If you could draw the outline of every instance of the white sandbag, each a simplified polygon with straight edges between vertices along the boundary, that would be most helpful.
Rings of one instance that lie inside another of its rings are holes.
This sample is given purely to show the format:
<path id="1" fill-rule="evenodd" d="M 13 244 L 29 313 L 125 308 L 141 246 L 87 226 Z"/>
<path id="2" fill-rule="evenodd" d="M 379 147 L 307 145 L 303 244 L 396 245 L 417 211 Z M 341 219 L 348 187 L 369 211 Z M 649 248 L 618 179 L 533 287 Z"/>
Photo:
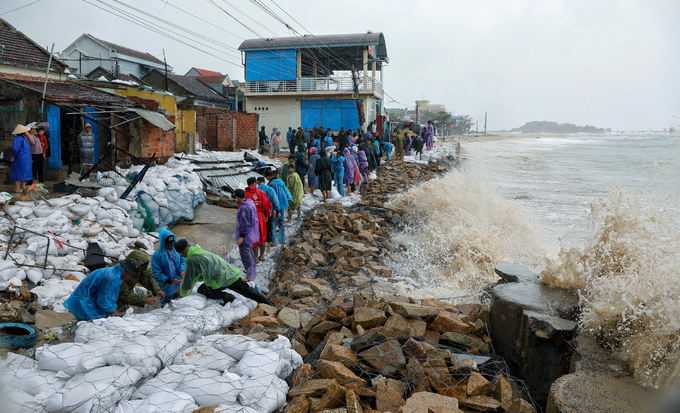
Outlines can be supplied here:
<path id="1" fill-rule="evenodd" d="M 186 297 L 176 300 L 172 302 L 172 308 L 179 310 L 188 308 L 192 308 L 197 310 L 201 310 L 205 308 L 207 302 L 207 298 L 201 294 L 193 294 Z"/>
<path id="2" fill-rule="evenodd" d="M 223 372 L 236 365 L 237 361 L 236 359 L 222 352 L 209 344 L 198 345 L 189 347 L 177 355 L 174 360 L 175 365 L 185 364 L 186 365 L 192 365 L 199 367 L 208 368 Z"/>
<path id="3" fill-rule="evenodd" d="M 176 390 L 187 393 L 193 397 L 198 406 L 207 407 L 220 404 L 236 404 L 238 395 L 242 389 L 240 382 L 236 382 L 231 379 L 222 377 L 199 378 L 192 375 L 184 379 Z"/>
<path id="4" fill-rule="evenodd" d="M 58 392 L 52 395 L 46 402 L 46 411 L 49 413 L 100 413 L 112 411 L 114 407 L 120 400 L 129 398 L 132 391 L 129 387 L 125 389 L 120 389 L 112 385 L 108 382 L 103 381 L 99 382 L 85 382 L 76 388 L 62 392 Z"/>
<path id="5" fill-rule="evenodd" d="M 19 269 L 15 266 L 13 267 L 9 267 L 3 270 L 0 270 L 0 281 L 9 281 L 12 277 L 16 276 L 15 275 Z"/>
<path id="6" fill-rule="evenodd" d="M 278 372 L 277 373 L 278 377 L 285 380 L 303 361 L 301 356 L 294 350 L 293 350 L 289 339 L 283 336 L 278 336 L 278 338 L 273 342 L 267 344 L 267 348 L 277 353 L 281 358 Z"/>
<path id="7" fill-rule="evenodd" d="M 196 367 L 191 365 L 172 365 L 166 367 L 154 377 L 146 381 L 133 393 L 132 398 L 137 399 L 141 399 L 162 390 L 172 391 L 176 390 L 184 379 L 197 371 Z M 208 371 L 214 372 L 213 377 L 217 377 L 220 373 L 209 369 Z"/>
<path id="8" fill-rule="evenodd" d="M 113 386 L 120 388 L 124 388 L 134 384 L 142 378 L 141 372 L 134 367 L 116 366 L 104 366 L 92 370 L 86 373 L 76 375 L 69 379 L 63 386 L 64 391 L 76 389 L 84 383 L 101 382 L 106 382 Z"/>
<path id="9" fill-rule="evenodd" d="M 338 192 L 335 186 L 331 188 L 330 194 L 331 198 L 335 200 L 342 198 L 342 197 Z"/>
<path id="10" fill-rule="evenodd" d="M 94 212 L 97 218 L 97 221 L 104 219 L 108 219 L 112 220 L 114 218 L 113 217 L 109 212 L 102 208 L 100 208 L 95 211 Z"/>
<path id="11" fill-rule="evenodd" d="M 215 337 L 213 344 L 214 347 L 237 360 L 241 360 L 248 349 L 249 345 L 252 343 L 259 345 L 257 341 L 250 337 L 239 335 L 217 335 L 210 337 Z"/>
<path id="12" fill-rule="evenodd" d="M 156 355 L 161 361 L 165 365 L 169 364 L 188 343 L 189 341 L 186 331 L 182 330 L 178 332 L 169 331 L 167 334 L 161 335 L 151 335 L 147 334 L 147 337 L 154 342 L 154 344 L 160 349 Z"/>
<path id="13" fill-rule="evenodd" d="M 267 348 L 263 348 L 255 343 L 250 343 L 245 353 L 236 366 L 236 370 L 239 374 L 250 377 L 257 377 L 267 375 L 276 375 L 280 368 L 280 363 L 281 357 L 274 351 Z"/>
<path id="14" fill-rule="evenodd" d="M 158 349 L 153 345 L 152 341 L 148 341 L 149 345 L 142 345 L 130 340 L 121 340 L 112 350 L 109 354 L 105 355 L 106 364 L 112 365 L 133 366 L 139 369 L 144 376 L 154 375 L 161 368 L 161 362 L 156 356 Z M 138 341 L 141 338 L 134 338 Z"/>
<path id="15" fill-rule="evenodd" d="M 44 370 L 58 372 L 62 372 L 67 375 L 72 376 L 79 373 L 83 373 L 96 368 L 101 367 L 107 364 L 106 359 L 101 355 L 97 354 L 97 348 L 89 344 L 73 343 L 63 343 L 55 345 L 46 345 L 39 347 L 36 351 L 36 358 L 38 361 L 40 370 Z"/>
<path id="16" fill-rule="evenodd" d="M 97 193 L 99 195 L 97 196 L 103 197 L 105 198 L 106 196 L 116 192 L 115 188 L 111 187 L 103 187 L 105 188 L 100 188 Z"/>
<path id="17" fill-rule="evenodd" d="M 21 281 L 25 280 L 26 278 L 26 271 L 23 269 L 18 269 L 14 275 L 14 277 L 15 277 Z"/>
<path id="18" fill-rule="evenodd" d="M 37 207 L 33 208 L 33 213 L 36 217 L 41 218 L 46 217 L 52 214 L 55 210 L 47 208 L 40 207 Z"/>
<path id="19" fill-rule="evenodd" d="M 38 269 L 32 268 L 33 269 L 29 269 L 26 273 L 28 280 L 35 284 L 37 284 L 43 278 L 43 274 L 42 271 Z"/>
<path id="20" fill-rule="evenodd" d="M 122 401 L 118 405 L 114 413 L 190 413 L 199 408 L 196 404 L 192 396 L 187 393 L 162 389 L 142 399 Z"/>
<path id="21" fill-rule="evenodd" d="M 259 412 L 263 412 L 272 413 L 283 407 L 286 401 L 286 395 L 289 389 L 285 381 L 273 375 L 267 375 L 253 378 L 247 378 L 242 381 L 243 385 L 243 389 L 237 398 L 241 405 L 252 407 Z"/>
<path id="22" fill-rule="evenodd" d="M 64 382 L 58 379 L 56 372 L 46 371 L 40 371 L 36 369 L 20 369 L 10 377 L 13 379 L 7 384 L 11 387 L 25 392 L 34 396 L 44 392 L 53 393 L 62 389 L 64 385 Z"/>
<path id="23" fill-rule="evenodd" d="M 16 266 L 14 262 L 10 260 L 5 261 L 5 260 L 0 259 L 0 272 L 7 269 L 16 268 Z"/>
<path id="24" fill-rule="evenodd" d="M 91 209 L 91 207 L 87 205 L 77 204 L 75 204 L 68 207 L 71 212 L 77 217 L 81 217 L 89 213 Z"/>
<path id="25" fill-rule="evenodd" d="M 219 405 L 215 408 L 214 413 L 261 413 L 256 410 L 239 404 L 237 405 Z"/>
<path id="26" fill-rule="evenodd" d="M 33 413 L 40 410 L 41 408 L 36 401 L 34 396 L 20 390 L 8 387 L 2 387 L 0 390 L 0 405 L 3 413 Z"/>

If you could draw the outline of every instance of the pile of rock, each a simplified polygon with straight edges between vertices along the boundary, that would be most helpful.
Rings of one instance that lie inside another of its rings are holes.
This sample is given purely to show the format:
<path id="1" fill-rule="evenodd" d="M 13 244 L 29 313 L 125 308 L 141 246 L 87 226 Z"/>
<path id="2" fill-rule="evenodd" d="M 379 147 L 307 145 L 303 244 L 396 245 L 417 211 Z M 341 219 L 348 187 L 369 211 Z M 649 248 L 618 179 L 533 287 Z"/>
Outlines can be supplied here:
<path id="1" fill-rule="evenodd" d="M 276 308 L 260 304 L 252 313 L 241 320 L 236 332 L 249 334 L 256 339 L 267 340 L 278 334 L 291 336 L 294 349 L 304 356 L 305 363 L 298 368 L 289 380 L 290 387 L 288 413 L 333 411 L 338 413 L 349 412 L 429 412 L 487 411 L 536 412 L 514 382 L 501 374 L 491 374 L 480 366 L 489 361 L 484 355 L 491 351 L 486 325 L 488 306 L 480 304 L 453 305 L 434 299 L 424 299 L 419 303 L 403 296 L 378 300 L 363 293 L 356 293 L 350 300 L 337 299 L 327 308 L 314 314 L 292 307 Z"/>

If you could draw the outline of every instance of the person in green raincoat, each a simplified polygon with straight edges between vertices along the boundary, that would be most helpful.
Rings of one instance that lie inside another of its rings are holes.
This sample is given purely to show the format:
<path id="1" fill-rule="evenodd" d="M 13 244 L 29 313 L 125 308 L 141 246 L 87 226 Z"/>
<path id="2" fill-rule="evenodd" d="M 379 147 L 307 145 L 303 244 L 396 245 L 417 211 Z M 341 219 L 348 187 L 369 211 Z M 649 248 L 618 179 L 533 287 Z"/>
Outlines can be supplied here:
<path id="1" fill-rule="evenodd" d="M 187 240 L 183 239 L 176 242 L 175 249 L 182 257 L 186 258 L 186 265 L 185 274 L 180 289 L 180 296 L 185 297 L 191 294 L 196 283 L 203 282 L 196 292 L 210 299 L 223 299 L 223 306 L 234 300 L 235 296 L 222 290 L 229 289 L 245 297 L 264 304 L 275 305 L 272 301 L 243 280 L 243 276 L 239 270 L 228 263 L 220 257 L 210 252 L 202 250 L 199 246 L 190 246 Z"/>
<path id="2" fill-rule="evenodd" d="M 295 171 L 295 166 L 291 164 L 287 165 L 288 175 L 286 185 L 293 198 L 289 203 L 288 211 L 289 215 L 286 223 L 290 223 L 294 213 L 297 211 L 297 217 L 300 218 L 300 208 L 304 194 L 304 189 L 303 184 L 299 176 Z"/>
<path id="3" fill-rule="evenodd" d="M 144 307 L 146 304 L 151 305 L 155 303 L 155 299 L 151 297 L 146 298 L 134 293 L 133 289 L 138 282 L 145 288 L 150 291 L 152 295 L 165 298 L 165 294 L 160 288 L 156 280 L 153 276 L 149 264 L 150 260 L 147 254 L 138 250 L 134 250 L 128 256 L 128 258 L 133 258 L 141 265 L 141 272 L 138 280 L 131 278 L 128 280 L 124 280 L 119 289 L 119 293 L 117 303 L 118 311 L 122 311 L 123 307 L 132 305 L 140 307 Z"/>

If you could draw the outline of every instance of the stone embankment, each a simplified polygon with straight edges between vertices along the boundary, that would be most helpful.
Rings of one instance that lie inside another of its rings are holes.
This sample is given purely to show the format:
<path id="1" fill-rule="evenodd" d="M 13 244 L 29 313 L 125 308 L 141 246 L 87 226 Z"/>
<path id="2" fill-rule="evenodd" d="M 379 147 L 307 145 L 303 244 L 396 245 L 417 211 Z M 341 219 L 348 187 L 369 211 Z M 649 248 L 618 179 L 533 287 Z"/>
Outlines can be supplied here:
<path id="1" fill-rule="evenodd" d="M 454 163 L 450 158 L 437 163 L 425 165 L 392 162 L 380 168 L 377 179 L 362 188 L 363 201 L 350 207 L 328 204 L 318 205 L 306 218 L 289 246 L 282 250 L 278 269 L 271 278 L 270 293 L 277 301 L 277 308 L 261 305 L 229 330 L 233 333 L 248 335 L 259 340 L 272 340 L 278 335 L 286 336 L 305 361 L 289 379 L 287 413 L 423 412 L 428 413 L 493 411 L 500 412 L 536 412 L 526 391 L 509 376 L 505 363 L 494 355 L 488 327 L 489 307 L 480 303 L 455 305 L 435 299 L 414 300 L 408 297 L 375 297 L 372 286 L 376 279 L 390 279 L 393 271 L 382 260 L 405 252 L 390 242 L 392 231 L 404 222 L 402 211 L 384 205 L 389 196 L 445 171 Z"/>

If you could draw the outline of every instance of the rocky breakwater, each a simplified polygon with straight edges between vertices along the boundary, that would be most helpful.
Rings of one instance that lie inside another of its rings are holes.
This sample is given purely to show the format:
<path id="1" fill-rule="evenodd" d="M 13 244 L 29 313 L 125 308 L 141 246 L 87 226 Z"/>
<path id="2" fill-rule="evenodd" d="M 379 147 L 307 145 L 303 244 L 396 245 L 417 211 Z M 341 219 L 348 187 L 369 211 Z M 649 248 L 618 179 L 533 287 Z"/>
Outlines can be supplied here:
<path id="1" fill-rule="evenodd" d="M 539 282 L 539 276 L 525 267 L 507 262 L 501 262 L 495 266 L 495 272 L 501 277 L 501 281 L 486 288 L 491 297 L 490 331 L 496 351 L 505 358 L 513 373 L 524 380 L 532 396 L 543 405 L 547 402 L 551 384 L 560 377 L 569 373 L 573 346 L 570 342 L 577 334 L 577 322 L 579 314 L 579 296 L 571 291 L 545 285 Z"/>
<path id="2" fill-rule="evenodd" d="M 402 223 L 403 215 L 400 210 L 384 207 L 384 203 L 391 194 L 447 170 L 451 161 L 445 160 L 437 164 L 423 165 L 391 163 L 380 168 L 377 179 L 362 188 L 363 201 L 350 207 L 326 204 L 318 206 L 306 218 L 289 246 L 282 250 L 279 267 L 271 279 L 270 294 L 277 299 L 277 308 L 261 304 L 230 331 L 268 341 L 279 335 L 288 336 L 294 348 L 305 360 L 287 380 L 290 385 L 286 413 L 431 412 L 536 412 L 522 386 L 508 377 L 506 365 L 494 355 L 487 327 L 489 307 L 480 303 L 455 305 L 434 299 L 415 300 L 408 297 L 376 297 L 371 287 L 377 279 L 390 279 L 393 271 L 382 261 L 387 257 L 404 253 L 388 241 L 393 229 Z"/>

